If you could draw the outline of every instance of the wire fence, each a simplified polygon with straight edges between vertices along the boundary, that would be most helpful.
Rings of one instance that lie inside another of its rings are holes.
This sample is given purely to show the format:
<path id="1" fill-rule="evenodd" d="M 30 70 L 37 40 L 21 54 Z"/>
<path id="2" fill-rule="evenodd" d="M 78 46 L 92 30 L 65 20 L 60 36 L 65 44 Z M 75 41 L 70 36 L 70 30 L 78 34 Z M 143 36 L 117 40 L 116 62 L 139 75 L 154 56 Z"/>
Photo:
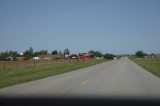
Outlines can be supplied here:
<path id="1" fill-rule="evenodd" d="M 57 59 L 59 60 L 53 59 L 55 60 L 32 60 L 18 61 L 0 61 L 0 70 L 8 70 L 12 69 L 25 68 L 32 68 L 41 66 L 50 64 L 63 63 L 71 62 L 76 61 L 74 62 L 83 61 L 85 60 L 78 60 L 78 61 L 75 59 Z"/>

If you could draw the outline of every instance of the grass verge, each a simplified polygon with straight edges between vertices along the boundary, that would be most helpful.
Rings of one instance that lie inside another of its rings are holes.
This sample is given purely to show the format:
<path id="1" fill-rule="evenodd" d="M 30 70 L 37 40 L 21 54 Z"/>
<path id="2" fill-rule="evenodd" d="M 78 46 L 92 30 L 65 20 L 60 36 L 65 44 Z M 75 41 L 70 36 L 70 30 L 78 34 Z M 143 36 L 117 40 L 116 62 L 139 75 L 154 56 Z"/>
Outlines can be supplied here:
<path id="1" fill-rule="evenodd" d="M 35 68 L 29 68 L 9 70 L 0 71 L 0 88 L 1 88 L 24 82 L 31 81 L 38 79 L 47 77 L 63 73 L 71 71 L 82 68 L 97 64 L 105 61 L 107 60 L 90 60 L 86 61 L 78 61 L 80 62 L 73 61 L 62 63 L 57 63 L 49 65 L 40 66 Z"/>
<path id="2" fill-rule="evenodd" d="M 131 61 L 132 60 L 139 65 L 150 72 L 159 77 L 160 77 L 160 59 L 158 58 L 140 58 L 130 57 Z"/>

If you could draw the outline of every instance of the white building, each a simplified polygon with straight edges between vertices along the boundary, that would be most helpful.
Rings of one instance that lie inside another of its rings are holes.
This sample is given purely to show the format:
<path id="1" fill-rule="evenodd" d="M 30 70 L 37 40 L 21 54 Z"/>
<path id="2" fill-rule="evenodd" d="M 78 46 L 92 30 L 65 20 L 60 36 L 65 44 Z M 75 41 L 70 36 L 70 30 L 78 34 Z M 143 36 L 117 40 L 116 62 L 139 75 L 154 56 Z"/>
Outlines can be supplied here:
<path id="1" fill-rule="evenodd" d="M 33 57 L 33 60 L 40 60 L 40 57 Z"/>

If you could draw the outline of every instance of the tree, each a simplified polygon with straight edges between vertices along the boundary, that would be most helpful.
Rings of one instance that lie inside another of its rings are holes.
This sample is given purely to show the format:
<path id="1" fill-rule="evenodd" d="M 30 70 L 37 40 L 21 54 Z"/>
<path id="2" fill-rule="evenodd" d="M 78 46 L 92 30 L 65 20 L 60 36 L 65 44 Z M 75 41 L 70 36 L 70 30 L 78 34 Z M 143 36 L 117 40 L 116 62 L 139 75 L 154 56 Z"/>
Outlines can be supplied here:
<path id="1" fill-rule="evenodd" d="M 135 54 L 138 58 L 142 58 L 147 54 L 140 50 L 136 52 Z"/>
<path id="2" fill-rule="evenodd" d="M 105 59 L 113 59 L 115 57 L 113 56 L 115 55 L 106 53 L 104 56 Z"/>
<path id="3" fill-rule="evenodd" d="M 66 48 L 65 50 L 64 48 L 64 55 L 70 55 L 70 51 Z"/>
<path id="4" fill-rule="evenodd" d="M 1 52 L 0 55 L 0 61 L 5 61 L 7 56 L 8 56 L 8 52 L 7 51 L 5 52 Z"/>
<path id="5" fill-rule="evenodd" d="M 95 51 L 94 50 L 90 50 L 88 53 L 92 55 L 94 55 Z"/>
<path id="6" fill-rule="evenodd" d="M 59 51 L 55 50 L 53 52 L 52 50 L 52 55 L 55 55 L 59 53 L 57 52 Z"/>
<path id="7" fill-rule="evenodd" d="M 62 55 L 62 52 L 59 50 L 58 54 Z"/>
<path id="8" fill-rule="evenodd" d="M 46 50 L 42 50 L 41 49 L 40 54 L 44 55 L 48 54 L 48 51 Z"/>
<path id="9" fill-rule="evenodd" d="M 18 57 L 18 52 L 14 51 L 10 51 L 9 54 L 9 56 L 13 58 L 13 60 L 16 60 L 17 55 Z"/>
<path id="10" fill-rule="evenodd" d="M 46 50 L 42 50 L 34 52 L 33 56 L 35 57 L 39 55 L 44 55 L 48 54 L 48 51 Z"/>
<path id="11" fill-rule="evenodd" d="M 24 53 L 24 58 L 25 60 L 29 60 L 29 59 L 33 58 L 33 48 L 31 46 L 28 51 L 27 49 Z"/>
<path id="12" fill-rule="evenodd" d="M 101 52 L 92 50 L 91 49 L 88 53 L 96 57 L 102 57 L 103 56 Z"/>
<path id="13" fill-rule="evenodd" d="M 4 61 L 9 60 L 7 61 L 12 60 L 16 60 L 16 58 L 18 55 L 19 54 L 15 51 L 8 51 L 10 52 L 7 51 L 5 52 L 1 52 L 0 55 L 0 61 Z"/>

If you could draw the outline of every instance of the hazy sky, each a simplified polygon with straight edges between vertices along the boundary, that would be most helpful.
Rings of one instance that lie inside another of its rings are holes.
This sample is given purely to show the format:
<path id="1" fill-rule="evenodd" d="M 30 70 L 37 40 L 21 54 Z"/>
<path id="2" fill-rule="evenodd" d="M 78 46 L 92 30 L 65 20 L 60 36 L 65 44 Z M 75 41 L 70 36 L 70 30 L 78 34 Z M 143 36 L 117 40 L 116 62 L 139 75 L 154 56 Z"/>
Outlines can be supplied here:
<path id="1" fill-rule="evenodd" d="M 114 53 L 118 54 L 121 53 L 133 53 L 138 50 L 142 50 L 148 53 L 160 53 L 160 0 L 0 0 L 0 51 L 13 50 L 20 52 L 22 52 L 32 46 L 34 50 L 46 49 L 50 51 L 57 49 L 62 51 L 67 47 L 72 53 L 83 52 L 93 49 L 94 50 L 98 50 L 103 52 Z"/>

